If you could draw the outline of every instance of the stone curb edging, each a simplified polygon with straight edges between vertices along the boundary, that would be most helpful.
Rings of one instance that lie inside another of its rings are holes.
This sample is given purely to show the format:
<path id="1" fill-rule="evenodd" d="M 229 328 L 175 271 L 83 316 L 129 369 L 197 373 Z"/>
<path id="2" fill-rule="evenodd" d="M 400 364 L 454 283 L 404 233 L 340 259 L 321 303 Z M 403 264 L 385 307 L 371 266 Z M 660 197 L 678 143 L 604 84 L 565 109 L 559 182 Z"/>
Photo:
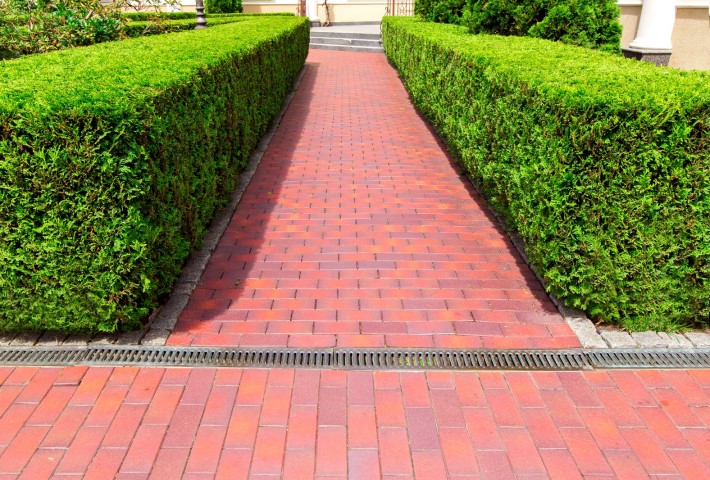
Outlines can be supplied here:
<path id="1" fill-rule="evenodd" d="M 217 213 L 203 239 L 203 247 L 190 254 L 167 301 L 153 312 L 149 318 L 144 330 L 112 334 L 84 335 L 69 335 L 47 332 L 0 333 L 0 346 L 83 346 L 91 344 L 139 345 L 161 346 L 165 345 L 177 322 L 179 316 L 187 304 L 224 232 L 228 226 L 240 200 L 254 174 L 298 88 L 307 69 L 305 64 L 297 76 L 290 93 L 286 96 L 284 103 L 265 134 L 250 157 L 247 167 L 240 175 L 239 182 L 228 204 Z"/>

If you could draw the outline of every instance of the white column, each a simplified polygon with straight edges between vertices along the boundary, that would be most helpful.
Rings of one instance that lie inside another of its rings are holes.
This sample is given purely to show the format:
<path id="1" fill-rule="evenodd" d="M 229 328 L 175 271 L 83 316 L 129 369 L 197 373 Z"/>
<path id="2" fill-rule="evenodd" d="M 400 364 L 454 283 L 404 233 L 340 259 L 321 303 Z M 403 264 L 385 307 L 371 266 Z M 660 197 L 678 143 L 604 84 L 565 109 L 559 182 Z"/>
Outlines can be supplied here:
<path id="1" fill-rule="evenodd" d="M 676 14 L 676 0 L 643 0 L 643 4 L 638 27 L 636 37 L 629 45 L 630 48 L 636 49 L 658 51 L 670 51 L 672 48 L 671 38 Z"/>
<path id="2" fill-rule="evenodd" d="M 319 21 L 318 13 L 317 8 L 317 0 L 306 0 L 306 14 L 312 22 L 313 21 Z"/>

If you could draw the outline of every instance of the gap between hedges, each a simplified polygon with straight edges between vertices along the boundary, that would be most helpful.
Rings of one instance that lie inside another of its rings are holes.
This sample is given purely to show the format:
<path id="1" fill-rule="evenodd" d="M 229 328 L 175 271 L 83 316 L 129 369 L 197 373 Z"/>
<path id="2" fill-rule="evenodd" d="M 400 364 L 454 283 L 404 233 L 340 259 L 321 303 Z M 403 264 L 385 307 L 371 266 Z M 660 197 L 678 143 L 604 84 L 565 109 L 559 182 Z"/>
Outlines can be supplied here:
<path id="1" fill-rule="evenodd" d="M 0 225 L 0 330 L 43 330 L 69 333 L 124 330 L 138 327 L 162 295 L 169 292 L 187 255 L 197 247 L 215 211 L 225 204 L 253 150 L 282 103 L 304 63 L 308 49 L 309 31 L 307 19 L 294 17 L 248 17 L 236 23 L 201 30 L 129 40 L 26 57 L 0 64 Z"/>
<path id="2" fill-rule="evenodd" d="M 710 196 L 708 138 L 710 102 L 710 75 L 706 72 L 682 72 L 623 59 L 608 54 L 537 39 L 469 34 L 461 27 L 423 22 L 417 19 L 384 18 L 383 42 L 387 56 L 398 70 L 417 107 L 429 118 L 491 203 L 523 239 L 531 262 L 544 278 L 550 292 L 570 306 L 583 310 L 593 319 L 618 323 L 630 330 L 678 330 L 690 326 L 707 326 L 710 320 Z"/>

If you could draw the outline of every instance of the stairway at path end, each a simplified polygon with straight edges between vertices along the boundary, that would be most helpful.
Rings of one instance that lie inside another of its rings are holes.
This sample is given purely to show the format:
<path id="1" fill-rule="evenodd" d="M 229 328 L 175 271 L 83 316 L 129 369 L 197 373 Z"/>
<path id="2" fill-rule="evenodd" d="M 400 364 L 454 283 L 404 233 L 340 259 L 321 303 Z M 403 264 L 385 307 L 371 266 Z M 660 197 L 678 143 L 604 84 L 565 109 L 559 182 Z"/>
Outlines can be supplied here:
<path id="1" fill-rule="evenodd" d="M 310 49 L 334 50 L 358 52 L 383 53 L 380 28 L 379 24 L 374 25 L 370 24 L 364 25 L 338 25 L 327 27 L 315 27 L 311 28 L 310 44 Z"/>

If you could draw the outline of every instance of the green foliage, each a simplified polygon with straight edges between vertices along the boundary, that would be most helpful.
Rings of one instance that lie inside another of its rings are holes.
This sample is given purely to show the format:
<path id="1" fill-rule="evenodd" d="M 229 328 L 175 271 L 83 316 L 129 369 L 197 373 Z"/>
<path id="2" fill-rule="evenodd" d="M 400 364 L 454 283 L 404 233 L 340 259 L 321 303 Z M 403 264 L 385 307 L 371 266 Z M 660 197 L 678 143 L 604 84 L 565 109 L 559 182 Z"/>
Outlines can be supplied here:
<path id="1" fill-rule="evenodd" d="M 619 22 L 620 12 L 615 0 L 468 0 L 468 10 L 465 19 L 471 33 L 483 33 L 503 35 L 530 36 L 616 53 L 620 53 L 621 26 Z"/>
<path id="2" fill-rule="evenodd" d="M 29 2 L 17 0 L 0 0 L 0 34 L 0 60 L 18 57 L 25 54 L 40 53 L 70 47 L 87 45 L 119 39 L 122 26 L 118 9 L 112 5 L 103 6 L 99 0 L 61 0 L 57 2 Z"/>
<path id="3" fill-rule="evenodd" d="M 239 13 L 243 11 L 242 4 L 242 0 L 204 0 L 205 10 L 206 13 Z"/>
<path id="4" fill-rule="evenodd" d="M 134 37 L 175 32 L 195 29 L 196 20 L 193 12 L 192 18 L 175 20 L 169 19 L 158 21 L 154 19 L 146 21 L 135 21 L 126 23 L 123 28 L 124 34 L 128 37 Z M 211 15 L 207 17 L 207 23 L 208 27 L 231 23 L 236 23 L 244 20 L 248 18 L 239 14 L 226 14 L 222 15 Z"/>
<path id="5" fill-rule="evenodd" d="M 129 13 L 125 13 L 121 16 L 127 21 L 123 28 L 123 34 L 128 37 L 134 37 L 182 31 L 194 29 L 196 17 L 194 12 L 133 12 Z M 257 14 L 229 13 L 223 14 L 212 14 L 206 15 L 208 27 L 222 24 L 238 22 L 251 17 L 280 16 L 294 16 L 293 13 L 285 12 L 275 12 L 277 13 Z"/>
<path id="6" fill-rule="evenodd" d="M 675 330 L 691 325 L 708 326 L 710 317 L 710 157 L 708 153 L 710 120 L 710 74 L 706 72 L 683 72 L 617 57 L 606 53 L 533 38 L 467 34 L 465 28 L 401 18 L 385 18 L 382 37 L 387 55 L 400 73 L 417 106 L 431 120 L 496 210 L 500 211 L 525 242 L 529 258 L 547 282 L 548 290 L 571 306 L 582 309 L 595 319 L 616 322 L 631 330 Z"/>
<path id="7" fill-rule="evenodd" d="M 130 22 L 135 21 L 148 21 L 157 19 L 164 20 L 181 20 L 190 19 L 194 20 L 196 17 L 196 12 L 181 12 L 145 11 L 138 12 L 123 12 L 120 16 Z"/>
<path id="8" fill-rule="evenodd" d="M 463 20 L 464 10 L 466 6 L 466 0 L 416 0 L 414 8 L 415 14 L 420 16 L 428 21 L 443 23 L 460 24 Z"/>
<path id="9" fill-rule="evenodd" d="M 468 0 L 469 15 L 466 16 L 470 33 L 487 33 L 491 34 L 525 36 L 531 27 L 543 20 L 550 5 L 557 0 Z"/>
<path id="10" fill-rule="evenodd" d="M 250 154 L 284 100 L 308 54 L 308 19 L 292 17 L 251 17 L 241 22 L 194 31 L 132 39 L 25 57 L 0 64 L 0 330 L 42 329 L 70 332 L 112 331 L 136 328 L 164 294 L 168 293 L 188 254 L 198 245 L 215 211 L 227 201 Z"/>

